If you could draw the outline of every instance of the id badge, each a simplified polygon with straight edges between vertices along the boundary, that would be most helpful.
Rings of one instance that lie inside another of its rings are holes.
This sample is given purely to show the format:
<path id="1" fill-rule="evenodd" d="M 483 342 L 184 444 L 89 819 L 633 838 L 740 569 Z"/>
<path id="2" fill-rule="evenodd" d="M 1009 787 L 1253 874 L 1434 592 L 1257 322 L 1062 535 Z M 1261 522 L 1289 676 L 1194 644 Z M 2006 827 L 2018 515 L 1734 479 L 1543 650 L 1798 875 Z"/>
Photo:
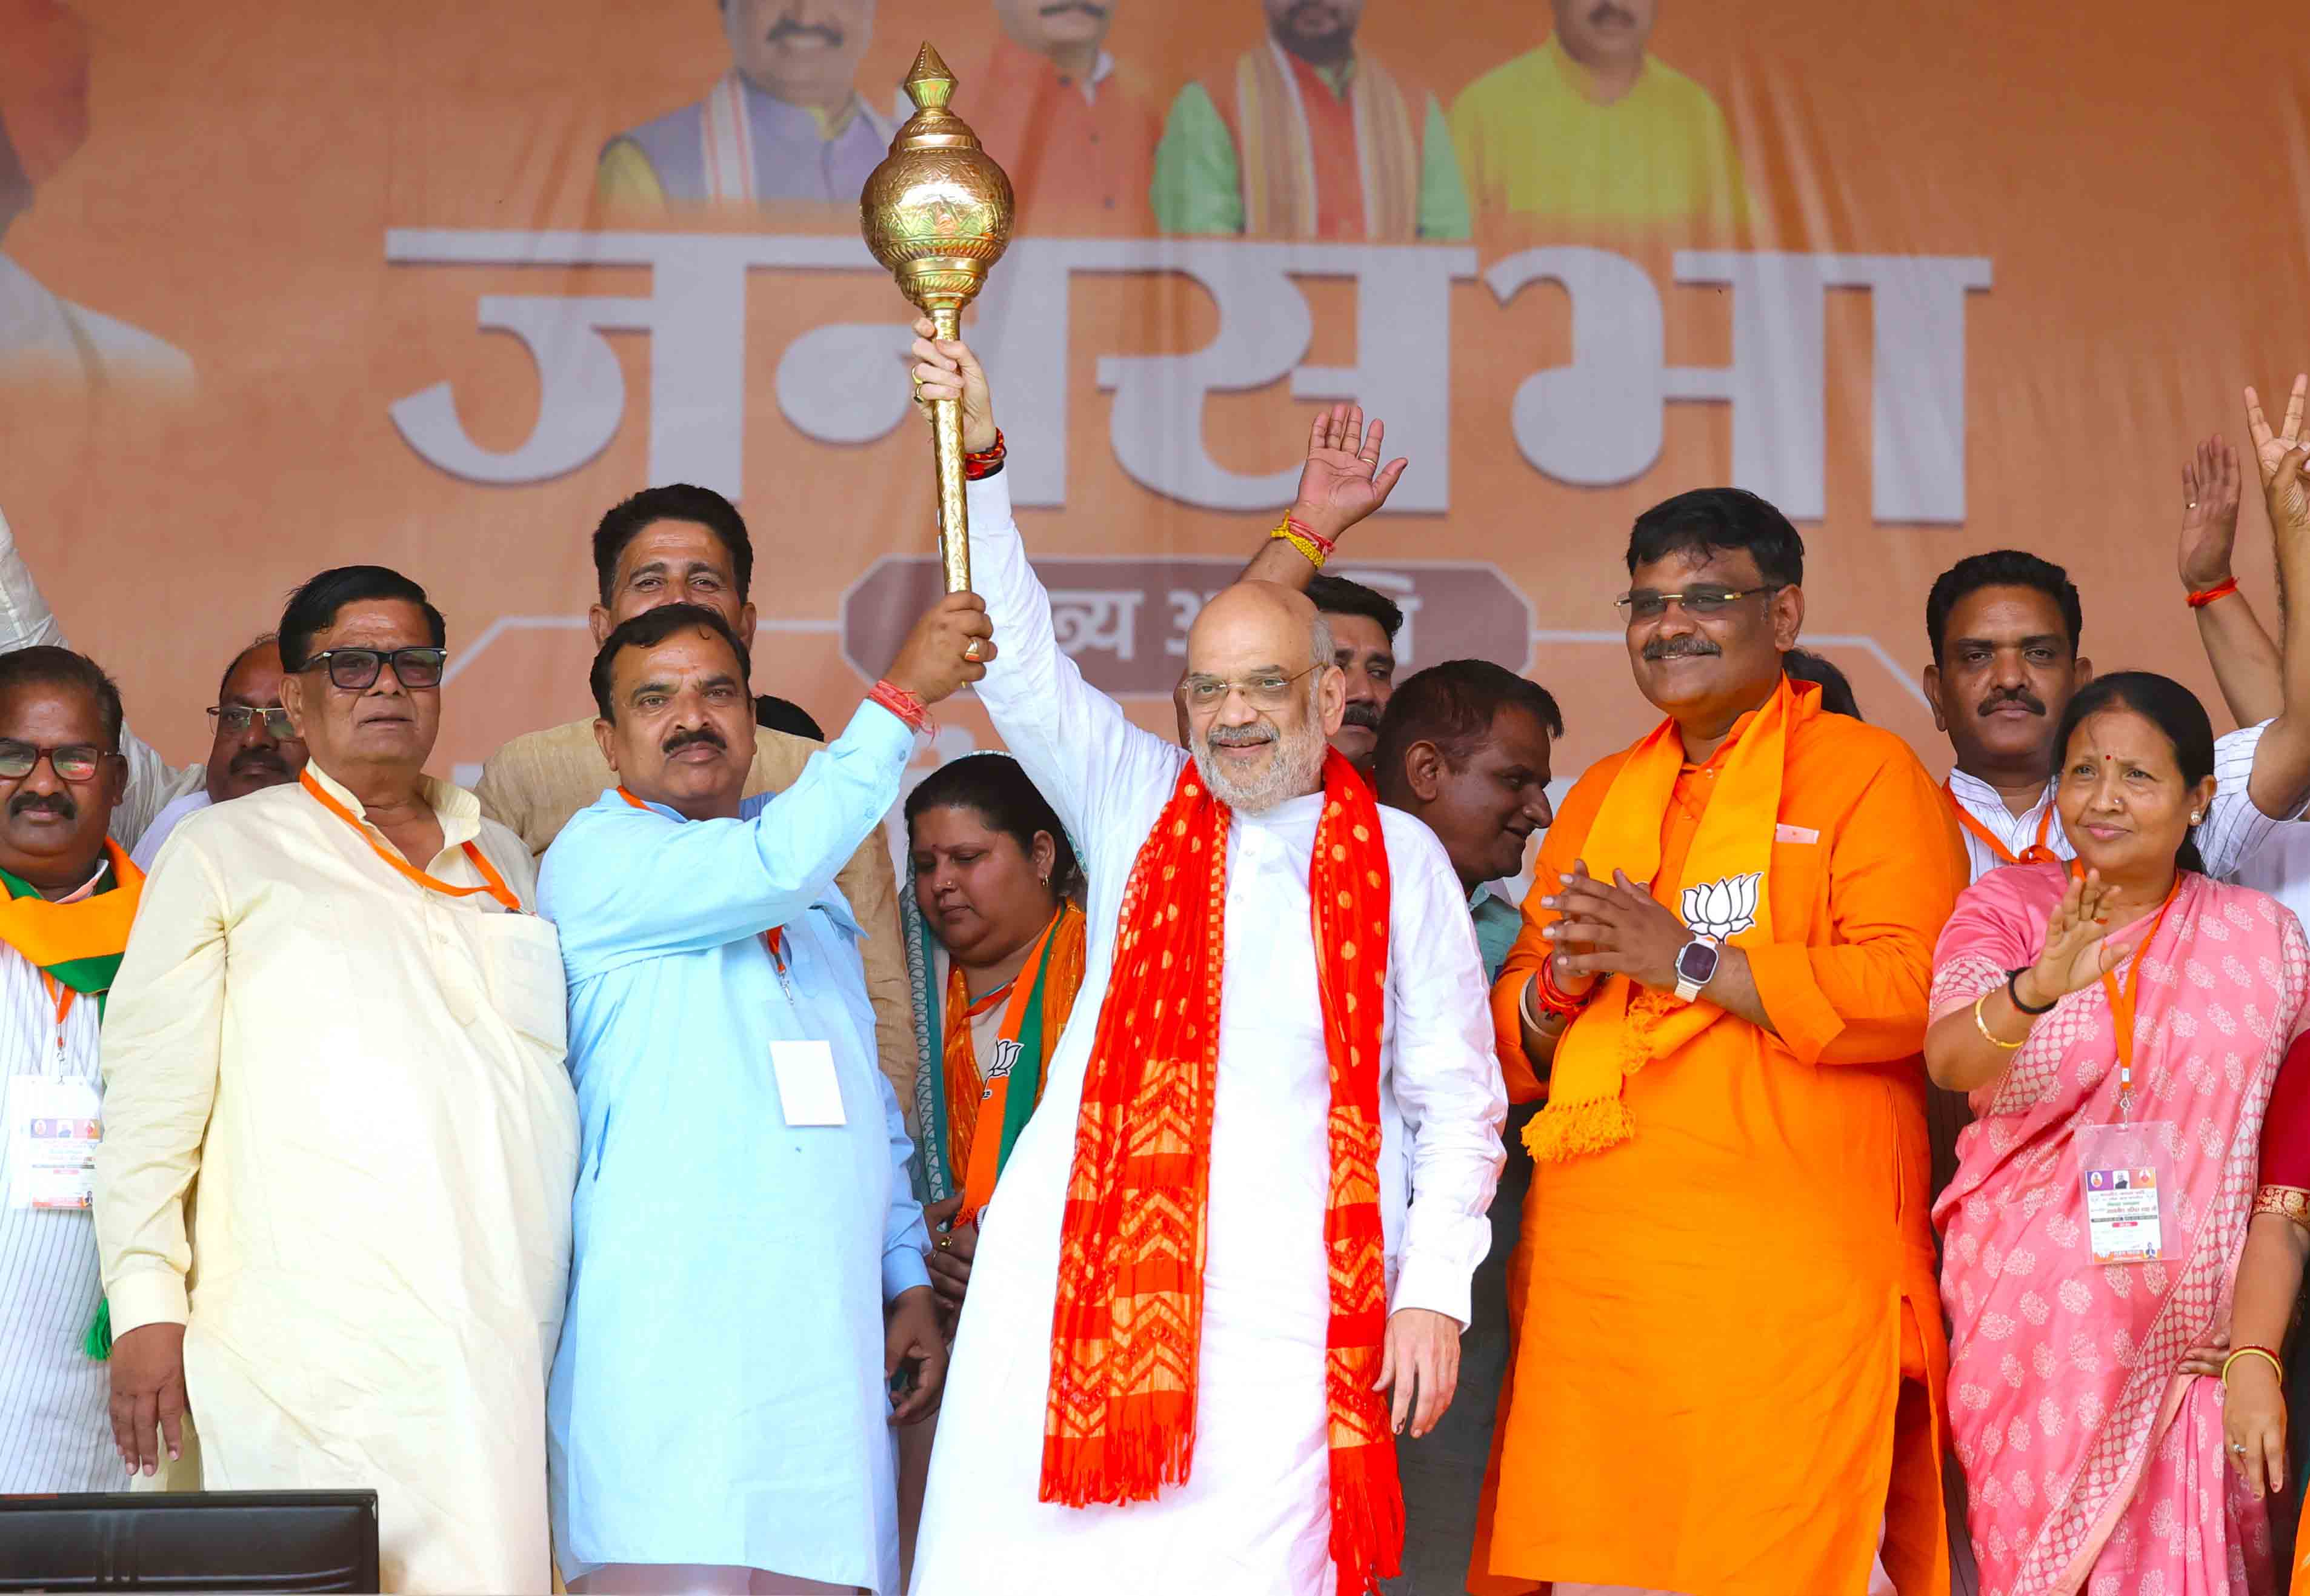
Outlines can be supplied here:
<path id="1" fill-rule="evenodd" d="M 2170 1158 L 2167 1149 L 2175 1141 L 2175 1127 L 2167 1121 L 2088 1127 L 2077 1133 L 2080 1177 L 2085 1200 L 2091 1262 L 2098 1265 L 2156 1262 L 2165 1255 L 2167 1241 L 2163 1230 L 2173 1211 Z"/>
<path id="2" fill-rule="evenodd" d="M 789 1128 L 810 1126 L 840 1126 L 847 1123 L 830 1045 L 823 1040 L 780 1041 L 771 1042 L 772 1063 L 785 1120 Z"/>
<path id="3" fill-rule="evenodd" d="M 93 1164 L 100 1132 L 100 1100 L 96 1085 L 89 1080 L 17 1074 L 9 1079 L 7 1093 L 9 1135 L 9 1201 L 12 1208 L 84 1211 L 91 1206 Z"/>

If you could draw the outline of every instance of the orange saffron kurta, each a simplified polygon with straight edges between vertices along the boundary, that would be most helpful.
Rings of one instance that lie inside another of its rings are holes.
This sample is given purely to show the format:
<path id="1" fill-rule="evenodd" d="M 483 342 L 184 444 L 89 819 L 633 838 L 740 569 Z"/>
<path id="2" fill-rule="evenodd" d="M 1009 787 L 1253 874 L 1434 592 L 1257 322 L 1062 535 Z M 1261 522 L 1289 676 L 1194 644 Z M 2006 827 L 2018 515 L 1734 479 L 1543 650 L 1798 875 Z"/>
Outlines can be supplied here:
<path id="1" fill-rule="evenodd" d="M 1776 942 L 1748 953 L 1758 989 L 1778 1036 L 1725 1014 L 1687 1045 L 1626 1078 L 1634 1138 L 1603 1151 L 1535 1167 L 1512 1288 L 1521 1298 L 1515 1356 L 1479 1566 L 1485 1589 L 1515 1590 L 1545 1579 L 1626 1584 L 1715 1596 L 1863 1591 L 1878 1550 L 1902 1596 L 1944 1596 L 1950 1583 L 1941 1481 L 1946 1362 L 1929 1219 L 1922 1048 L 1934 941 L 1967 876 L 1948 805 L 1907 747 L 1889 732 L 1819 711 L 1817 694 L 1802 692 L 1791 714 L 1776 835 L 1766 882 Z M 1517 995 L 1546 951 L 1540 904 L 1580 853 L 1626 751 L 1600 762 L 1574 787 L 1546 837 L 1521 933 L 1492 995 L 1501 1058 L 1511 1098 L 1529 1101 L 1542 1090 L 1520 1048 Z M 1753 716 L 1706 767 L 1685 767 L 1663 818 L 1656 898 L 1672 906 L 1715 773 Z"/>

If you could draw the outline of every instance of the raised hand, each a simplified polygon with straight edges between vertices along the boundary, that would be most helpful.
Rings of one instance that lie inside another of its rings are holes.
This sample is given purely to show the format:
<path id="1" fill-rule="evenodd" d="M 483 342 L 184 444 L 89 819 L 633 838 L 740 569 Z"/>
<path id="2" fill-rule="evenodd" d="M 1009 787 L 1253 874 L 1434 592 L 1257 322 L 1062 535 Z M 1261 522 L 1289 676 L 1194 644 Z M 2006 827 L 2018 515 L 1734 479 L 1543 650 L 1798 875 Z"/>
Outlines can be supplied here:
<path id="1" fill-rule="evenodd" d="M 1308 452 L 1292 511 L 1293 516 L 1329 541 L 1384 506 L 1409 461 L 1402 457 L 1380 466 L 1385 424 L 1375 416 L 1367 428 L 1361 406 L 1342 403 L 1318 413 L 1312 426 Z"/>
<path id="2" fill-rule="evenodd" d="M 2185 589 L 2201 593 L 2230 579 L 2240 497 L 2240 474 L 2236 453 L 2228 440 L 2218 435 L 2198 443 L 2193 457 L 2183 464 L 2183 482 L 2185 502 L 2177 551 L 2177 568 Z"/>
<path id="3" fill-rule="evenodd" d="M 945 594 L 917 623 L 885 676 L 886 680 L 929 705 L 942 701 L 965 683 L 977 681 L 986 675 L 984 663 L 997 656 L 984 599 L 974 592 Z"/>
<path id="4" fill-rule="evenodd" d="M 2033 1008 L 2045 1005 L 2094 983 L 2117 965 L 2124 951 L 2106 942 L 2109 928 L 2106 902 L 2113 890 L 2101 883 L 2097 871 L 2089 871 L 2082 879 L 2072 879 L 2049 919 L 2044 947 L 2036 962 L 2017 979 L 2022 998 Z"/>
<path id="5" fill-rule="evenodd" d="M 2255 388 L 2249 386 L 2244 390 L 2250 436 L 2254 446 L 2261 478 L 2267 490 L 2284 455 L 2301 445 L 2306 394 L 2310 394 L 2310 374 L 2298 374 L 2293 383 L 2283 422 L 2279 431 L 2273 434 L 2264 416 Z"/>
<path id="6" fill-rule="evenodd" d="M 923 317 L 913 325 L 916 338 L 910 350 L 916 410 L 928 422 L 934 401 L 958 398 L 962 404 L 962 433 L 965 450 L 976 453 L 994 447 L 997 435 L 989 386 L 984 371 L 968 345 L 960 340 L 936 340 L 934 322 Z"/>

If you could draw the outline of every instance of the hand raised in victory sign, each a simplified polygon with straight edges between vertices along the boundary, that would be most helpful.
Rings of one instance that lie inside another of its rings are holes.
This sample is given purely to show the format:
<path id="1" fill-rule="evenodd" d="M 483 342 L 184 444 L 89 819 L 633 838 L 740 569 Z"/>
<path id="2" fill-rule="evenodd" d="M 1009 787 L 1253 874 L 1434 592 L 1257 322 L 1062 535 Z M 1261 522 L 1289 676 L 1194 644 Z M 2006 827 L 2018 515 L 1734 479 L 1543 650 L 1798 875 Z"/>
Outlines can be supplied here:
<path id="1" fill-rule="evenodd" d="M 931 419 L 933 401 L 959 398 L 962 404 L 962 444 L 967 452 L 980 453 L 995 447 L 997 433 L 986 377 L 973 353 L 961 340 L 936 340 L 934 325 L 929 317 L 921 317 L 912 326 L 917 338 L 910 349 L 916 409 L 927 422 Z"/>
<path id="2" fill-rule="evenodd" d="M 1367 427 L 1360 405 L 1338 403 L 1316 416 L 1311 429 L 1310 443 L 1291 516 L 1324 539 L 1335 541 L 1342 533 L 1383 507 L 1409 463 L 1405 457 L 1380 465 L 1385 424 L 1375 416 Z"/>
<path id="3" fill-rule="evenodd" d="M 2107 944 L 2106 900 L 2113 889 L 2102 886 L 2097 871 L 2089 871 L 2082 879 L 2072 879 L 2049 919 L 2044 947 L 2036 962 L 2016 978 L 2016 989 L 2022 1001 L 2032 1009 L 2042 1008 L 2095 982 L 2117 965 L 2126 950 Z"/>
<path id="4" fill-rule="evenodd" d="M 2297 375 L 2280 429 L 2273 434 L 2266 420 L 2254 388 L 2245 389 L 2249 430 L 2254 447 L 2273 533 L 2297 533 L 2310 527 L 2310 484 L 2305 484 L 2302 468 L 2310 443 L 2302 438 L 2306 394 L 2310 391 L 2310 375 Z"/>
<path id="5" fill-rule="evenodd" d="M 2240 474 L 2236 453 L 2226 438 L 2217 435 L 2198 443 L 2193 459 L 2185 462 L 2182 471 L 2185 504 L 2177 551 L 2178 573 L 2187 591 L 2202 592 L 2219 586 L 2232 577 L 2232 563 L 2240 500 Z"/>

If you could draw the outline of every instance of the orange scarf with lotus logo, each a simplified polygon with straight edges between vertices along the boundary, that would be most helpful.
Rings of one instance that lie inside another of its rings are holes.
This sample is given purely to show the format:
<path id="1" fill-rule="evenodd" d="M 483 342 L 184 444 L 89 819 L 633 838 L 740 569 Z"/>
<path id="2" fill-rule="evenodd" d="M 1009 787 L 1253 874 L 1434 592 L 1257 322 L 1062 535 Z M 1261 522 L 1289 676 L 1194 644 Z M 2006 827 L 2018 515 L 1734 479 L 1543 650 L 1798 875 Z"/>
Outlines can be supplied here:
<path id="1" fill-rule="evenodd" d="M 1195 1436 L 1210 1145 L 1220 1025 L 1229 812 L 1188 764 L 1138 855 L 1123 892 L 1113 972 L 1087 1063 L 1061 1236 L 1039 1499 L 1077 1507 L 1147 1500 L 1190 1478 Z M 1397 1572 L 1405 1522 L 1386 1399 L 1376 1390 L 1387 1313 L 1378 1181 L 1380 1051 L 1386 995 L 1391 884 L 1380 817 L 1371 790 L 1335 750 L 1327 754 L 1308 885 L 1331 1090 L 1327 1113 L 1330 1193 L 1321 1244 L 1329 1265 L 1330 1314 L 1325 1368 L 1332 1553 L 1340 1596 L 1361 1596 Z M 1251 926 L 1249 935 L 1292 934 L 1290 927 Z"/>
<path id="2" fill-rule="evenodd" d="M 1613 780 L 1580 854 L 1590 874 L 1608 882 L 1616 869 L 1651 889 L 1693 932 L 1750 949 L 1772 942 L 1768 872 L 1776 829 L 1788 733 L 1793 724 L 1818 712 L 1818 688 L 1795 688 L 1786 677 L 1719 759 L 1716 776 L 1673 898 L 1671 884 L 1658 881 L 1663 822 L 1686 761 L 1677 723 L 1667 719 L 1633 749 Z M 1622 1095 L 1626 1077 L 1688 1044 L 1724 1014 L 1705 998 L 1689 1002 L 1613 975 L 1559 1041 L 1551 1068 L 1548 1106 L 1526 1125 L 1525 1145 L 1541 1161 L 1561 1161 L 1615 1146 L 1636 1132 Z"/>

